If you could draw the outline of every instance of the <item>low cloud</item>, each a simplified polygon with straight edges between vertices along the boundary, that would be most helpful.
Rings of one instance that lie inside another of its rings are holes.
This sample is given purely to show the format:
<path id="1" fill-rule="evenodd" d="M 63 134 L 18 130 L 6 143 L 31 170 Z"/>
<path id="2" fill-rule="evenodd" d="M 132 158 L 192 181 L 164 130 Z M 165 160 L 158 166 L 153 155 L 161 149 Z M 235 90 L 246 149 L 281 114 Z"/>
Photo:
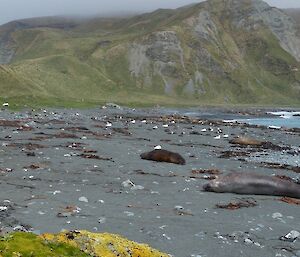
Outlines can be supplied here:
<path id="1" fill-rule="evenodd" d="M 201 1 L 185 0 L 143 0 L 145 1 L 137 0 L 113 0 L 109 1 L 99 0 L 24 0 L 0 0 L 0 24 L 13 20 L 25 18 L 59 15 L 70 15 L 74 14 L 79 15 L 95 15 L 114 14 L 124 12 L 124 13 L 128 12 L 132 13 L 150 11 L 159 8 L 173 8 Z M 282 8 L 300 7 L 300 0 L 266 0 L 270 5 Z"/>

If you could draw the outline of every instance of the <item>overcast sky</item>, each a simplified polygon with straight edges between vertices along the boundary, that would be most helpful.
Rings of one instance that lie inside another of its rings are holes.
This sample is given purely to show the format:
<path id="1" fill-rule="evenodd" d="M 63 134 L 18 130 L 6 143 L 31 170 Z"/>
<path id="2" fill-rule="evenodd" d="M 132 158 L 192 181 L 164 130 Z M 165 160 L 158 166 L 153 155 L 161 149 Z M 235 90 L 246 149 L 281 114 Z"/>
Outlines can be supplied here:
<path id="1" fill-rule="evenodd" d="M 188 4 L 198 2 L 197 0 L 111 0 L 107 1 L 103 0 L 0 0 L 0 24 L 10 21 L 18 19 L 34 17 L 48 16 L 68 14 L 92 15 L 96 14 L 126 12 L 135 12 L 150 11 L 159 8 L 174 8 Z M 288 8 L 295 7 L 300 8 L 300 0 L 266 0 L 270 5 L 282 8 Z"/>

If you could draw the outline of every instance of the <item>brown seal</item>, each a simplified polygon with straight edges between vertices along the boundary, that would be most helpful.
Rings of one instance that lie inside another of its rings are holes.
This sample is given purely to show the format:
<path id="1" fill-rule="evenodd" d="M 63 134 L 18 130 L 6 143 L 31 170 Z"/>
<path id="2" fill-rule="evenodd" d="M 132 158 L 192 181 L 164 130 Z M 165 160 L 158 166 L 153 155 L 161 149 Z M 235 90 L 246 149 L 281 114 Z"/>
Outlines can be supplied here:
<path id="1" fill-rule="evenodd" d="M 285 180 L 277 177 L 267 176 L 249 173 L 232 173 L 223 176 L 219 176 L 215 179 L 204 185 L 203 188 L 206 191 L 214 192 L 219 193 L 232 193 L 241 194 L 258 195 L 262 195 L 285 196 L 295 198 L 300 198 L 300 185 L 291 181 Z"/>
<path id="2" fill-rule="evenodd" d="M 258 147 L 263 145 L 264 143 L 265 142 L 261 141 L 251 138 L 241 136 L 229 141 L 231 144 L 235 144 L 247 146 L 254 146 Z"/>
<path id="3" fill-rule="evenodd" d="M 152 150 L 154 151 L 144 153 L 139 156 L 143 159 L 159 162 L 165 162 L 183 165 L 185 164 L 185 160 L 180 154 L 172 152 L 165 150 Z"/>

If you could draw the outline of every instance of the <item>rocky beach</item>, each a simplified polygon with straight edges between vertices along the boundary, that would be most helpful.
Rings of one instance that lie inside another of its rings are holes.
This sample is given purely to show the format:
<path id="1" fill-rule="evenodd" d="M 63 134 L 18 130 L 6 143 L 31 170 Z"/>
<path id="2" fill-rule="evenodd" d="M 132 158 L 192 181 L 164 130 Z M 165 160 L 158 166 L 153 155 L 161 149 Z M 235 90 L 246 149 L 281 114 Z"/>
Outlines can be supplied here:
<path id="1" fill-rule="evenodd" d="M 270 117 L 269 110 L 247 110 L 199 109 L 196 116 L 187 115 L 188 111 L 177 111 L 169 109 L 131 109 L 110 105 L 89 110 L 51 109 L 14 112 L 7 110 L 0 111 L 0 225 L 2 234 L 13 230 L 32 231 L 38 234 L 48 232 L 57 233 L 64 229 L 69 230 L 82 229 L 94 232 L 106 232 L 119 234 L 131 240 L 148 244 L 175 257 L 246 256 L 300 256 L 300 200 L 284 197 L 205 193 L 202 188 L 205 183 L 218 175 L 233 172 L 247 172 L 278 177 L 300 183 L 300 128 L 282 128 L 236 123 L 236 119 Z M 141 160 L 140 154 L 160 148 L 178 153 L 185 159 L 186 165 Z M 232 140 L 239 136 L 251 138 L 263 143 L 256 145 L 235 144 Z"/>

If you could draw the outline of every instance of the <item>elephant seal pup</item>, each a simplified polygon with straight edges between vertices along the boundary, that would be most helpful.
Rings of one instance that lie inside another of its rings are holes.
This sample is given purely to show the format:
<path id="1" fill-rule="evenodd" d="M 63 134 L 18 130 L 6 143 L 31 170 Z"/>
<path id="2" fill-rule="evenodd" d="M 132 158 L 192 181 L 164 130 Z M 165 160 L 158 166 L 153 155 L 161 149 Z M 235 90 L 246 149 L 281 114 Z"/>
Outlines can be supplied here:
<path id="1" fill-rule="evenodd" d="M 154 161 L 159 162 L 165 162 L 183 165 L 185 165 L 185 160 L 180 154 L 172 152 L 165 150 L 152 150 L 154 151 L 143 153 L 140 156 L 142 159 Z"/>
<path id="2" fill-rule="evenodd" d="M 247 173 L 232 173 L 223 176 L 219 176 L 215 179 L 204 185 L 203 188 L 206 191 L 214 192 L 219 193 L 232 193 L 241 194 L 258 195 L 262 195 L 285 196 L 295 198 L 300 198 L 300 185 L 296 183 L 278 178 L 278 177 L 267 176 L 255 174 Z"/>

